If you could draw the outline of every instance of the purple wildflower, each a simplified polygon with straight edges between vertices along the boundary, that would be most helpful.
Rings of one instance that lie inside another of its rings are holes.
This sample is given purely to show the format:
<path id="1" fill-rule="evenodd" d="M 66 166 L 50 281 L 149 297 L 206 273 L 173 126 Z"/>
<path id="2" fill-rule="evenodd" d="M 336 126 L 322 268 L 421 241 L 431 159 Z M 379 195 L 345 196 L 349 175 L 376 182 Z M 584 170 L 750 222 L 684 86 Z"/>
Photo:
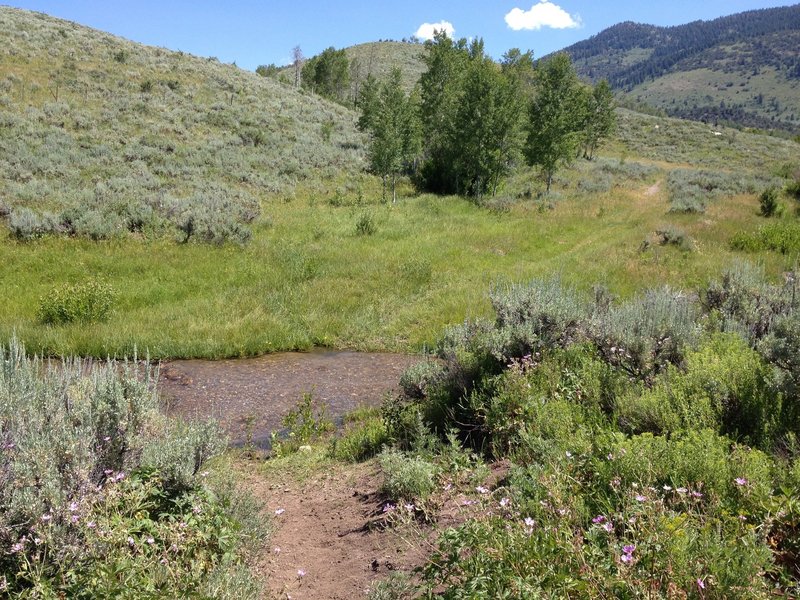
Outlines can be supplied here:
<path id="1" fill-rule="evenodd" d="M 592 519 L 593 524 L 598 524 L 602 523 L 606 521 L 606 517 L 602 515 L 598 515 Z"/>
<path id="2" fill-rule="evenodd" d="M 747 486 L 748 482 L 746 478 L 740 477 L 734 478 L 734 482 L 739 486 Z"/>

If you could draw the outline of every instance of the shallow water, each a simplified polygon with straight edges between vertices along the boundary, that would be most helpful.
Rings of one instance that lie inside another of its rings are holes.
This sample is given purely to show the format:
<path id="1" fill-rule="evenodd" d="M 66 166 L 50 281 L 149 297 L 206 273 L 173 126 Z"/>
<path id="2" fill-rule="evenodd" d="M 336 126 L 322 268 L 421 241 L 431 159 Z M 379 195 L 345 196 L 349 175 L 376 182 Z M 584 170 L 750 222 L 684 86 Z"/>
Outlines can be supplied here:
<path id="1" fill-rule="evenodd" d="M 326 405 L 328 415 L 335 419 L 361 405 L 378 406 L 386 392 L 395 389 L 404 370 L 423 358 L 415 355 L 316 350 L 309 352 L 276 353 L 255 358 L 220 360 L 177 360 L 161 363 L 159 379 L 160 395 L 166 400 L 169 414 L 192 418 L 216 417 L 229 435 L 232 443 L 238 446 L 246 441 L 248 429 L 252 428 L 253 442 L 267 448 L 271 431 L 280 431 L 283 416 L 296 406 L 304 393 L 311 392 L 316 401 Z"/>

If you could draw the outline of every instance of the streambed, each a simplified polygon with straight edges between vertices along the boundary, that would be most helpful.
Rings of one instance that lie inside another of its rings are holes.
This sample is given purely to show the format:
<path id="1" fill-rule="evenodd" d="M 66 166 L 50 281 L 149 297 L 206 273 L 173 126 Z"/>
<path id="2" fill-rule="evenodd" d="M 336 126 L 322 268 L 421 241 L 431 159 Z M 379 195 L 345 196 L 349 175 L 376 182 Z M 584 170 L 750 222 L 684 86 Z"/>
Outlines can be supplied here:
<path id="1" fill-rule="evenodd" d="M 175 360 L 162 363 L 159 375 L 159 392 L 166 401 L 169 413 L 187 418 L 216 418 L 229 435 L 233 445 L 241 445 L 246 441 L 248 430 L 252 430 L 253 441 L 257 446 L 268 447 L 270 432 L 280 430 L 283 416 L 296 406 L 304 393 L 311 393 L 316 401 L 326 405 L 328 416 L 335 419 L 361 405 L 378 406 L 386 392 L 395 389 L 404 370 L 423 358 L 415 355 L 342 351 L 314 350 L 309 352 L 277 353 L 254 358 L 219 360 Z"/>

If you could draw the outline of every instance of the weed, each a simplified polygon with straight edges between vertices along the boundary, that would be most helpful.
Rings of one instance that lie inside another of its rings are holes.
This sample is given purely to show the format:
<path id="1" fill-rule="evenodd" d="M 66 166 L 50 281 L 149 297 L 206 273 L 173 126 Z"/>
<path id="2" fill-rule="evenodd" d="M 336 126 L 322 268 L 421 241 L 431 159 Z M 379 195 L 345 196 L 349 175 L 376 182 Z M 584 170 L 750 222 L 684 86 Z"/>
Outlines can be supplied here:
<path id="1" fill-rule="evenodd" d="M 116 293 L 108 283 L 92 279 L 81 283 L 56 287 L 40 299 L 38 314 L 38 318 L 43 324 L 58 325 L 73 323 L 88 324 L 107 320 L 111 314 Z"/>
<path id="2" fill-rule="evenodd" d="M 356 234 L 360 236 L 370 236 L 377 232 L 377 224 L 372 213 L 364 212 L 358 216 L 356 223 Z"/>

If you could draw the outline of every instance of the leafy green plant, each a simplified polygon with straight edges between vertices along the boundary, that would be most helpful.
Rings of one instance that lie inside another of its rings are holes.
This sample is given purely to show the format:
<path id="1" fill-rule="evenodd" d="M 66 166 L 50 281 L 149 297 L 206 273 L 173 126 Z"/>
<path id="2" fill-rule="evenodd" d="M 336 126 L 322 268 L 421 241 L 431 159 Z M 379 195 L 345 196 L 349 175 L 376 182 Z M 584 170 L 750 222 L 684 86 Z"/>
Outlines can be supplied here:
<path id="1" fill-rule="evenodd" d="M 108 319 L 112 311 L 116 294 L 114 289 L 110 284 L 94 279 L 90 279 L 81 283 L 64 285 L 54 288 L 41 298 L 37 315 L 40 322 L 45 324 L 60 325 L 72 323 L 81 323 L 85 324 L 104 321 Z"/>
<path id="2" fill-rule="evenodd" d="M 333 439 L 331 443 L 331 453 L 335 458 L 348 462 L 359 462 L 377 455 L 385 445 L 389 443 L 389 439 L 385 424 L 378 409 L 373 409 L 368 411 L 361 411 L 346 418 L 344 428 L 341 434 Z"/>
<path id="3" fill-rule="evenodd" d="M 306 445 L 310 442 L 333 430 L 334 426 L 333 422 L 327 417 L 325 405 L 315 403 L 313 393 L 305 392 L 295 407 L 287 412 L 282 419 L 282 424 L 287 434 L 286 438 L 279 440 L 277 434 L 273 432 L 272 437 L 272 449 L 275 456 L 280 456 L 297 451 L 300 446 Z"/>

